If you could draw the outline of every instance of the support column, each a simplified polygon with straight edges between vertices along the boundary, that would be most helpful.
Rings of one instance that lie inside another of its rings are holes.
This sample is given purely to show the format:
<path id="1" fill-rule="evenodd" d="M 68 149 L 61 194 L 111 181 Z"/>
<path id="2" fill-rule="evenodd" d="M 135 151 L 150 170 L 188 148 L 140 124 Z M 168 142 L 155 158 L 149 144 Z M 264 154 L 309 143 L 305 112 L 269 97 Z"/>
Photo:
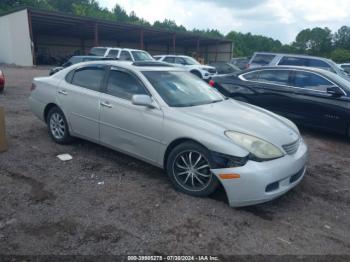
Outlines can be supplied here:
<path id="1" fill-rule="evenodd" d="M 140 31 L 140 49 L 143 50 L 144 50 L 144 31 L 142 28 Z"/>
<path id="2" fill-rule="evenodd" d="M 32 25 L 32 19 L 30 10 L 27 10 L 28 22 L 29 27 L 30 41 L 32 55 L 32 59 L 33 65 L 36 65 L 36 55 L 35 48 L 34 37 Z"/>
<path id="3" fill-rule="evenodd" d="M 218 54 L 218 46 L 219 42 L 216 42 L 215 53 L 215 62 L 217 62 Z"/>
<path id="4" fill-rule="evenodd" d="M 80 45 L 81 51 L 81 55 L 85 55 L 86 54 L 85 51 L 85 43 L 84 38 L 80 38 Z"/>
<path id="5" fill-rule="evenodd" d="M 173 53 L 175 56 L 176 52 L 176 34 L 174 33 L 172 37 L 172 47 Z"/>
<path id="6" fill-rule="evenodd" d="M 97 46 L 99 46 L 99 35 L 98 26 L 97 22 L 94 26 L 94 44 L 95 48 Z"/>
<path id="7" fill-rule="evenodd" d="M 200 50 L 200 40 L 198 37 L 197 41 L 196 50 L 197 55 L 199 56 Z"/>

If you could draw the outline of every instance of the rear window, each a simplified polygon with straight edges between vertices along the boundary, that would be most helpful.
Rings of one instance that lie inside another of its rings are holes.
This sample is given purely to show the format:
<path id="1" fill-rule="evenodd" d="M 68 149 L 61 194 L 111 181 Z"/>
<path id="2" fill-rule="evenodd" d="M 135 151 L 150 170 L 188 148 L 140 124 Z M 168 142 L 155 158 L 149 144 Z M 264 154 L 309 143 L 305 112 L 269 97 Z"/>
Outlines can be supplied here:
<path id="1" fill-rule="evenodd" d="M 275 55 L 265 54 L 257 54 L 253 59 L 252 64 L 257 64 L 262 66 L 267 65 L 274 59 Z"/>
<path id="2" fill-rule="evenodd" d="M 94 47 L 96 48 L 92 48 L 89 53 L 91 55 L 100 56 L 104 56 L 106 52 L 107 49 L 105 48 L 98 48 Z"/>

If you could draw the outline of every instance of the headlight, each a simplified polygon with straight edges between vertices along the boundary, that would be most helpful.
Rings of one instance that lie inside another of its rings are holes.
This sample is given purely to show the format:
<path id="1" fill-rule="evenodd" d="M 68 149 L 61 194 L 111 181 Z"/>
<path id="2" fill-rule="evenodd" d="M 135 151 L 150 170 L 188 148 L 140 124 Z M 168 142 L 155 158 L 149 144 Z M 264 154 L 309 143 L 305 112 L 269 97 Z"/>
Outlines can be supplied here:
<path id="1" fill-rule="evenodd" d="M 252 154 L 257 158 L 261 160 L 268 160 L 278 158 L 283 156 L 284 155 L 282 151 L 277 147 L 270 143 L 266 141 L 256 137 L 242 133 L 234 131 L 226 131 L 224 134 L 238 145 L 244 148 Z"/>

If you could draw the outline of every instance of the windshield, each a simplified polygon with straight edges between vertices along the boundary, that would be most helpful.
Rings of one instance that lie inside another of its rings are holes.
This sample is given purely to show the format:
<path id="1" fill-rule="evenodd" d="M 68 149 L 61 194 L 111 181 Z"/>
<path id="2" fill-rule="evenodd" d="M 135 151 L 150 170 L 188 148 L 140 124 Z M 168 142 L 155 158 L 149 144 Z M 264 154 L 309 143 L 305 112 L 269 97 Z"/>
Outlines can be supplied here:
<path id="1" fill-rule="evenodd" d="M 135 61 L 152 61 L 154 60 L 153 57 L 150 56 L 147 52 L 139 51 L 133 51 L 131 52 L 133 56 Z"/>
<path id="2" fill-rule="evenodd" d="M 104 56 L 107 49 L 105 48 L 92 48 L 89 53 L 90 55 L 99 56 Z"/>
<path id="3" fill-rule="evenodd" d="M 190 57 L 180 57 L 185 60 L 187 66 L 188 65 L 200 65 L 200 63 L 194 59 Z"/>
<path id="4" fill-rule="evenodd" d="M 211 87 L 205 82 L 192 74 L 188 72 L 162 71 L 145 71 L 143 73 L 159 94 L 168 105 L 172 107 L 183 107 L 200 105 L 218 102 L 224 101 L 224 97 L 215 89 Z"/>

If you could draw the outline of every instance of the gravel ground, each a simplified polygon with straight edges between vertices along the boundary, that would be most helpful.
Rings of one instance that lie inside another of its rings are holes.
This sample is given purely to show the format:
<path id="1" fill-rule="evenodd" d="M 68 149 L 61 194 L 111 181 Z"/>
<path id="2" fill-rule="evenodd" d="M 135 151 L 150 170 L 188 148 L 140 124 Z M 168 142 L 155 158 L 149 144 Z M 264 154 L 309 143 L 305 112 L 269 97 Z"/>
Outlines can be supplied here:
<path id="1" fill-rule="evenodd" d="M 36 255 L 51 254 L 76 254 L 93 255 L 116 254 L 226 254 L 302 254 L 350 254 L 350 140 L 343 137 L 307 130 L 301 131 L 310 149 L 310 157 L 306 176 L 299 186 L 280 198 L 267 204 L 244 208 L 235 209 L 228 206 L 223 190 L 208 198 L 194 198 L 175 191 L 162 170 L 127 156 L 86 141 L 79 140 L 68 146 L 57 145 L 50 140 L 45 125 L 32 115 L 28 105 L 31 81 L 34 76 L 48 75 L 47 69 L 36 69 L 3 67 L 7 81 L 6 90 L 0 96 L 0 105 L 5 107 L 7 135 L 10 147 L 7 152 L 0 154 L 0 254 Z M 73 156 L 73 160 L 64 163 L 55 156 L 66 152 Z"/>

